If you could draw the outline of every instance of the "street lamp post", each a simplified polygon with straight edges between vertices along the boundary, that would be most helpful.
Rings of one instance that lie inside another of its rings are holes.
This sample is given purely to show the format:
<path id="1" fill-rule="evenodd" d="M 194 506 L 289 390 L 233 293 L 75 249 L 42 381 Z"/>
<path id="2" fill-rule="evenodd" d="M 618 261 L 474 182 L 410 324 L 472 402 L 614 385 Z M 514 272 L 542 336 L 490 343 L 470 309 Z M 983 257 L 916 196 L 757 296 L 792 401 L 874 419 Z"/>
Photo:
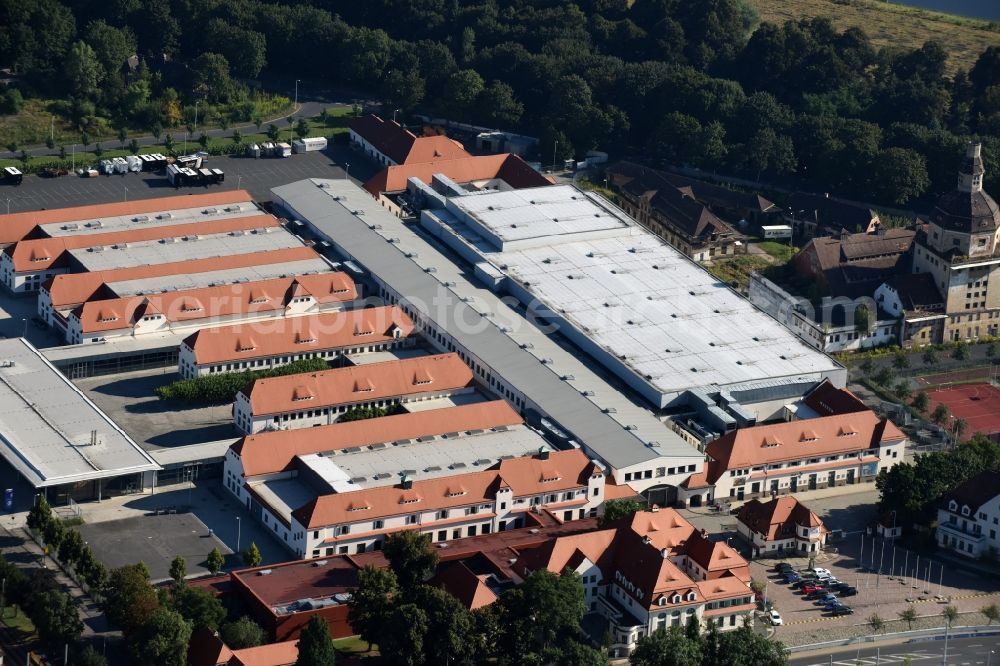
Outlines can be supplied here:
<path id="1" fill-rule="evenodd" d="M 238 554 L 240 550 L 241 532 L 241 519 L 238 515 L 236 518 L 238 531 L 237 534 L 236 550 Z"/>
<path id="2" fill-rule="evenodd" d="M 10 213 L 10 208 L 11 200 L 10 198 L 6 198 L 7 212 L 8 216 Z"/>
<path id="3" fill-rule="evenodd" d="M 28 321 L 27 318 L 22 318 L 23 328 L 22 337 L 25 338 L 27 337 L 27 325 Z"/>
<path id="4" fill-rule="evenodd" d="M 124 201 L 127 202 L 127 192 L 128 192 L 127 188 L 128 187 L 123 185 L 124 193 Z"/>
<path id="5" fill-rule="evenodd" d="M 72 146 L 72 168 L 74 172 L 75 170 L 75 142 Z"/>
<path id="6" fill-rule="evenodd" d="M 241 185 L 242 175 L 238 175 L 237 178 L 238 178 L 237 183 L 237 188 L 235 189 L 239 190 L 241 187 Z"/>
<path id="7" fill-rule="evenodd" d="M 393 114 L 393 121 L 396 122 L 396 114 L 402 109 L 394 109 Z"/>
<path id="8" fill-rule="evenodd" d="M 197 129 L 198 110 L 198 106 L 199 100 L 195 100 L 194 111 L 194 119 L 193 128 L 195 132 Z"/>
<path id="9" fill-rule="evenodd" d="M 350 165 L 349 163 L 345 163 L 345 172 L 346 176 L 344 176 L 348 179 L 350 178 L 349 173 L 349 169 Z"/>
<path id="10" fill-rule="evenodd" d="M 295 81 L 295 91 L 293 109 L 293 115 L 298 109 L 298 85 L 301 80 L 297 79 Z"/>

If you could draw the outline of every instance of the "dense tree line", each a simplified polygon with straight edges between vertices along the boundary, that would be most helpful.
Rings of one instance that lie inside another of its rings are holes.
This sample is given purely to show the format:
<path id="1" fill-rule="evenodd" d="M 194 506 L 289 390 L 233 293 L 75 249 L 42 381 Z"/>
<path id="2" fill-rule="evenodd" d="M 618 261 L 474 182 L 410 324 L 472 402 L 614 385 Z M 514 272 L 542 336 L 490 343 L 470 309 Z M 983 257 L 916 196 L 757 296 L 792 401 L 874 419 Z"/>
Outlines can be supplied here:
<path id="1" fill-rule="evenodd" d="M 428 110 L 438 115 L 528 131 L 541 137 L 540 156 L 546 162 L 602 149 L 762 177 L 792 176 L 817 187 L 898 203 L 949 189 L 962 143 L 974 136 L 984 141 L 987 160 L 1000 157 L 1000 47 L 987 50 L 969 72 L 946 73 L 946 52 L 933 41 L 913 50 L 894 47 L 876 49 L 861 29 L 837 30 L 823 17 L 762 25 L 744 0 L 378 0 L 363 2 L 323 0 L 292 4 L 206 0 L 127 0 L 118 3 L 0 0 L 0 60 L 23 74 L 19 91 L 0 94 L 1 105 L 15 108 L 24 95 L 45 94 L 66 99 L 64 112 L 84 129 L 95 115 L 124 120 L 157 130 L 191 123 L 196 99 L 204 115 L 224 104 L 233 118 L 251 114 L 246 84 L 266 69 L 288 78 L 310 78 L 368 91 L 394 110 Z M 1000 184 L 1000 169 L 992 169 L 988 186 Z M 133 70 L 123 65 L 133 52 L 140 60 Z"/>
<path id="2" fill-rule="evenodd" d="M 948 450 L 918 455 L 912 463 L 902 462 L 886 470 L 882 470 L 876 478 L 876 486 L 880 494 L 879 507 L 883 512 L 896 511 L 899 525 L 931 525 L 937 518 L 936 507 L 943 495 L 982 471 L 1000 470 L 1000 444 L 976 433 L 968 442 L 959 444 Z"/>
<path id="3" fill-rule="evenodd" d="M 191 379 L 184 379 L 156 388 L 155 392 L 160 400 L 170 400 L 182 402 L 205 403 L 215 404 L 233 401 L 237 393 L 259 379 L 309 372 L 316 372 L 329 369 L 328 363 L 323 358 L 315 357 L 296 361 L 266 370 L 252 370 L 204 375 Z"/>

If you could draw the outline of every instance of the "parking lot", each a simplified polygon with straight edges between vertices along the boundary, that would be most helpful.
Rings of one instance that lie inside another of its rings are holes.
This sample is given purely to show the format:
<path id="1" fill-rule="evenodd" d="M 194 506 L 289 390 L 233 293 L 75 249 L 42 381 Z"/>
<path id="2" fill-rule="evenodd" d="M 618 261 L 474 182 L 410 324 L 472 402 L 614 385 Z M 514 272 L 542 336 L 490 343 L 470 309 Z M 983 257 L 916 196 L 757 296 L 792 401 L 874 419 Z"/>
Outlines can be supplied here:
<path id="1" fill-rule="evenodd" d="M 963 612 L 976 610 L 993 601 L 985 601 L 983 595 L 1000 592 L 1000 586 L 975 575 L 946 566 L 885 540 L 855 533 L 829 545 L 828 552 L 817 557 L 815 566 L 827 569 L 834 578 L 855 588 L 858 594 L 847 596 L 835 594 L 842 605 L 852 608 L 853 614 L 837 616 L 829 610 L 824 610 L 822 602 L 805 598 L 805 594 L 793 585 L 789 585 L 774 567 L 783 560 L 765 559 L 751 562 L 751 570 L 754 580 L 768 581 L 767 598 L 782 615 L 784 626 L 778 627 L 778 636 L 791 638 L 797 634 L 829 631 L 833 628 L 865 627 L 868 617 L 877 615 L 887 621 L 899 621 L 899 613 L 912 606 L 919 616 L 939 616 L 944 605 L 954 605 Z M 811 565 L 804 557 L 785 560 L 801 573 Z M 906 625 L 893 630 L 906 630 Z"/>
<path id="2" fill-rule="evenodd" d="M 216 185 L 174 188 L 163 173 L 139 173 L 83 178 L 73 174 L 52 179 L 27 175 L 20 186 L 0 183 L 0 213 L 34 210 L 58 208 L 108 202 L 198 193 L 220 189 L 246 188 L 259 201 L 271 200 L 269 192 L 272 187 L 307 178 L 345 178 L 344 165 L 350 165 L 350 177 L 363 181 L 374 173 L 374 166 L 346 145 L 333 144 L 326 150 L 293 155 L 288 158 L 267 158 L 255 159 L 248 157 L 212 156 L 207 159 L 206 166 L 221 169 L 225 174 L 225 182 Z M 192 144 L 188 149 L 193 152 L 199 146 Z"/>
<path id="3" fill-rule="evenodd" d="M 231 404 L 189 407 L 183 404 L 161 401 L 154 393 L 155 388 L 180 379 L 175 368 L 159 368 L 133 372 L 75 380 L 75 384 L 138 443 L 148 450 L 235 438 L 240 436 L 233 424 Z"/>

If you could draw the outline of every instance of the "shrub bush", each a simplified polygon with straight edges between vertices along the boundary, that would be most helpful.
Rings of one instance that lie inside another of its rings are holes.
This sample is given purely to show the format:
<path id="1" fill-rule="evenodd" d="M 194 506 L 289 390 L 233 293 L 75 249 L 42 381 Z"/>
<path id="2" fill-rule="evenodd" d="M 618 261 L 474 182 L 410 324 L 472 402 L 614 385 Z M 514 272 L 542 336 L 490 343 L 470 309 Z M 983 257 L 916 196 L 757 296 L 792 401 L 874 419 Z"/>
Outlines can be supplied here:
<path id="1" fill-rule="evenodd" d="M 181 402 L 222 403 L 234 400 L 236 393 L 257 379 L 301 373 L 322 371 L 329 368 L 327 362 L 320 358 L 313 358 L 296 361 L 280 367 L 268 370 L 223 373 L 204 376 L 193 379 L 181 380 L 155 389 L 157 396 L 162 400 L 169 400 Z"/>

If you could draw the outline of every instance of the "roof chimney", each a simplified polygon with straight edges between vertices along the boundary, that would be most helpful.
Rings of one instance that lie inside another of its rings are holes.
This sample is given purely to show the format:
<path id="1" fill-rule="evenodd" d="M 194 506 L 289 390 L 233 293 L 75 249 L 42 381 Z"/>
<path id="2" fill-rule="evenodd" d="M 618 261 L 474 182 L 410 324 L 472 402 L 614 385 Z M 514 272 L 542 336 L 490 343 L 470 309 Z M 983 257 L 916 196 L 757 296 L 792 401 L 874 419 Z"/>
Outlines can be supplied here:
<path id="1" fill-rule="evenodd" d="M 981 157 L 981 144 L 976 142 L 970 142 L 967 147 L 967 157 L 973 159 Z"/>
<path id="2" fill-rule="evenodd" d="M 549 451 L 544 447 L 540 447 L 538 451 L 538 458 L 541 460 L 549 460 Z"/>
<path id="3" fill-rule="evenodd" d="M 661 548 L 660 552 L 662 559 L 668 559 L 669 556 L 669 552 L 668 548 Z"/>
<path id="4" fill-rule="evenodd" d="M 408 476 L 404 475 L 401 481 L 401 489 L 408 490 L 412 489 L 413 481 Z"/>

